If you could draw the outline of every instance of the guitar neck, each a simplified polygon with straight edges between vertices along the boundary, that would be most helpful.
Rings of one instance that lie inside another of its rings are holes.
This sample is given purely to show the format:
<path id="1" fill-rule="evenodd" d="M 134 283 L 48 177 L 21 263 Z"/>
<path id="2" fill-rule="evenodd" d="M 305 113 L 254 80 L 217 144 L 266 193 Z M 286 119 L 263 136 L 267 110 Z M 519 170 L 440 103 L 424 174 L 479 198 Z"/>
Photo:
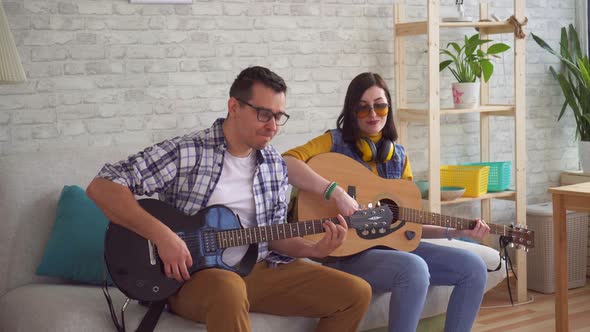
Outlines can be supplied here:
<path id="1" fill-rule="evenodd" d="M 220 248 L 225 248 L 250 244 L 303 236 L 315 234 L 324 232 L 323 225 L 326 221 L 331 221 L 338 224 L 337 218 L 328 218 L 324 219 L 312 220 L 293 223 L 286 223 L 260 227 L 254 227 L 239 229 L 235 229 L 217 232 L 217 243 Z M 345 217 L 346 222 L 350 227 L 350 221 L 349 217 Z"/>
<path id="2" fill-rule="evenodd" d="M 432 213 L 414 209 L 402 207 L 391 207 L 394 208 L 399 208 L 399 218 L 409 222 L 413 222 L 425 225 L 432 225 L 455 228 L 461 230 L 474 228 L 476 224 L 475 220 L 461 218 L 442 215 L 437 213 Z M 508 235 L 507 229 L 509 228 L 504 225 L 492 224 L 488 223 L 491 234 Z"/>

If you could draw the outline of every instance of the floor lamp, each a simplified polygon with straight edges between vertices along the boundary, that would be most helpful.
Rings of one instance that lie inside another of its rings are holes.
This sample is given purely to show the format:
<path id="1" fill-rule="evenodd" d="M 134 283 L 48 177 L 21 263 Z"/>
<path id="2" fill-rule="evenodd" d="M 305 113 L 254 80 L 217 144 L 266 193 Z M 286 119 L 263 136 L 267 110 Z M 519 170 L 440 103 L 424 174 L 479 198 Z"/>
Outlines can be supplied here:
<path id="1" fill-rule="evenodd" d="M 26 80 L 26 76 L 12 35 L 8 23 L 3 6 L 2 1 L 0 1 L 0 84 L 13 84 L 27 81 Z"/>

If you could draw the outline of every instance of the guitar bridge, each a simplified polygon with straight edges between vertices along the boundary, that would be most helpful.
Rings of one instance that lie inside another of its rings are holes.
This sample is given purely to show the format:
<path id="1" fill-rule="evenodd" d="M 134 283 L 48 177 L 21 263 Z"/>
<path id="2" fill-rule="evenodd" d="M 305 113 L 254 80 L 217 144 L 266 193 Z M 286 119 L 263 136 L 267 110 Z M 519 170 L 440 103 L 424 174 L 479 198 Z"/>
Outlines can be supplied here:
<path id="1" fill-rule="evenodd" d="M 148 240 L 148 250 L 150 262 L 151 266 L 156 265 L 155 250 L 155 248 L 152 242 L 153 241 Z"/>

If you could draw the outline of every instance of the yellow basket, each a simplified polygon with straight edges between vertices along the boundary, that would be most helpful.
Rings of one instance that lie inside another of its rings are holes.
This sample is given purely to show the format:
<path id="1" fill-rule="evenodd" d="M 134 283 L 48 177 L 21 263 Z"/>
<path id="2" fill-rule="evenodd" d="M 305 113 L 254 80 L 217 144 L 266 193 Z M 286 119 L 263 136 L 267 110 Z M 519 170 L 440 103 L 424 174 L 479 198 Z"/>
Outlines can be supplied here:
<path id="1" fill-rule="evenodd" d="M 465 187 L 465 192 L 463 196 L 470 197 L 477 197 L 487 193 L 488 186 L 489 166 L 457 166 L 452 165 L 448 166 L 441 166 L 440 172 L 441 186 L 456 186 Z"/>

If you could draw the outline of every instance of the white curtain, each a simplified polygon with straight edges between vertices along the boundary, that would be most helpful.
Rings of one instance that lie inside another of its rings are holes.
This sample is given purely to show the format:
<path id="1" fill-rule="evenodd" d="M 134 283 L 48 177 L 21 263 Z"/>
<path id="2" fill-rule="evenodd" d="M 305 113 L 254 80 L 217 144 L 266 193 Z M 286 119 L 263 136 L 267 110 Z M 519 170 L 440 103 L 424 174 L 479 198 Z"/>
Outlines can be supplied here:
<path id="1" fill-rule="evenodd" d="M 576 31 L 578 32 L 583 53 L 588 54 L 588 0 L 575 0 L 576 12 L 575 23 Z"/>

